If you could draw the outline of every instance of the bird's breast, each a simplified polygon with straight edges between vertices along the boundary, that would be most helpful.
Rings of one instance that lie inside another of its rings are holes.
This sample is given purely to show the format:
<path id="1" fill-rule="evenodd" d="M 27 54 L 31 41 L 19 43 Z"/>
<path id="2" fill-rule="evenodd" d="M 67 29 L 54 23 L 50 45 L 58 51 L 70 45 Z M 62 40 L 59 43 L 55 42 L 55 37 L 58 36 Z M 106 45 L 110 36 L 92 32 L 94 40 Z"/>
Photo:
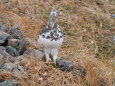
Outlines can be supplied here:
<path id="1" fill-rule="evenodd" d="M 40 35 L 39 36 L 38 41 L 41 46 L 41 47 L 48 48 L 46 47 L 51 48 L 59 48 L 61 46 L 64 39 L 63 37 L 59 38 L 60 39 L 56 38 L 51 38 L 50 36 L 44 37 Z"/>

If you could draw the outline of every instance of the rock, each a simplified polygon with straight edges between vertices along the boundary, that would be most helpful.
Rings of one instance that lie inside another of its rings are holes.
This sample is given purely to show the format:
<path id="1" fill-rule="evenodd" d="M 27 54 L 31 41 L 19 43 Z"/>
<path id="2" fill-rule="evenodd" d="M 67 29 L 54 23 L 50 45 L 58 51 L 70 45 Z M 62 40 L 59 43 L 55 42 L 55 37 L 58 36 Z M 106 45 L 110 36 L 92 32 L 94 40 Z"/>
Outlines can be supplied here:
<path id="1" fill-rule="evenodd" d="M 23 40 L 15 39 L 12 38 L 8 40 L 8 46 L 12 46 L 11 47 L 16 49 L 18 52 L 19 53 L 15 56 L 22 55 L 26 49 L 26 44 L 25 40 L 21 39 Z"/>
<path id="2" fill-rule="evenodd" d="M 28 76 L 26 72 L 24 70 L 22 66 L 17 65 L 17 68 L 14 69 L 12 73 L 16 75 L 18 75 L 24 78 L 27 78 Z"/>
<path id="3" fill-rule="evenodd" d="M 14 57 L 19 55 L 19 52 L 14 48 L 10 46 L 7 46 L 6 48 L 6 52 L 7 52 Z"/>
<path id="4" fill-rule="evenodd" d="M 19 46 L 18 50 L 20 55 L 22 55 L 26 50 L 26 41 L 22 39 L 22 40 L 19 41 Z"/>
<path id="5" fill-rule="evenodd" d="M 12 38 L 8 40 L 8 45 L 14 48 L 18 49 L 18 47 L 20 40 L 18 39 L 14 39 Z"/>
<path id="6" fill-rule="evenodd" d="M 82 68 L 78 66 L 72 62 L 61 58 L 60 58 L 58 59 L 57 59 L 56 63 L 57 67 L 58 67 L 63 71 L 71 72 L 74 71 L 78 70 L 80 74 L 78 75 L 83 76 L 85 75 L 85 70 Z"/>
<path id="7" fill-rule="evenodd" d="M 0 49 L 0 69 L 2 65 L 5 61 L 6 62 L 9 61 L 10 57 L 13 57 L 11 55 L 6 52 L 6 48 L 1 46 Z"/>
<path id="8" fill-rule="evenodd" d="M 111 17 L 115 19 L 115 14 L 111 14 Z"/>
<path id="9" fill-rule="evenodd" d="M 44 55 L 44 53 L 35 48 L 36 49 L 28 48 L 24 53 L 24 55 L 36 58 L 39 60 L 43 60 L 42 59 Z"/>
<path id="10" fill-rule="evenodd" d="M 73 69 L 77 66 L 75 64 L 71 62 L 64 59 L 57 59 L 57 62 L 56 63 L 59 68 L 63 71 L 68 71 L 69 72 L 73 71 Z"/>
<path id="11" fill-rule="evenodd" d="M 10 80 L 5 80 L 5 81 L 0 83 L 0 86 L 16 86 L 19 85 L 15 82 Z"/>
<path id="12" fill-rule="evenodd" d="M 19 53 L 19 55 L 22 55 L 26 49 L 26 42 L 21 32 L 18 28 L 19 28 L 19 27 L 15 25 L 14 25 L 12 30 L 11 28 L 11 31 L 9 33 L 11 36 L 8 41 L 8 46 L 10 46 L 16 49 Z"/>
<path id="13" fill-rule="evenodd" d="M 4 23 L 0 22 L 0 31 L 2 31 L 7 32 L 8 30 L 8 29 L 5 25 Z"/>
<path id="14" fill-rule="evenodd" d="M 13 26 L 9 33 L 10 34 L 12 38 L 17 39 L 23 39 L 23 36 L 20 30 L 19 31 L 19 27 L 16 27 L 14 24 L 14 28 Z"/>
<path id="15" fill-rule="evenodd" d="M 0 55 L 0 59 L 3 58 L 5 57 L 1 54 Z"/>
<path id="16" fill-rule="evenodd" d="M 7 41 L 10 36 L 10 35 L 2 31 L 0 31 L 0 45 L 6 45 L 7 43 Z"/>
<path id="17" fill-rule="evenodd" d="M 0 70 L 3 71 L 10 73 L 12 73 L 14 75 L 18 75 L 22 77 L 27 77 L 28 76 L 24 70 L 22 66 L 20 66 L 20 61 L 16 61 L 19 59 L 14 59 L 16 60 L 12 59 L 15 61 L 10 61 L 10 60 L 6 62 L 5 62 L 0 66 Z"/>
<path id="18" fill-rule="evenodd" d="M 0 58 L 7 59 L 10 57 L 12 56 L 10 55 L 6 52 L 6 48 L 1 46 L 0 49 Z"/>
<path id="19" fill-rule="evenodd" d="M 11 62 L 7 62 L 3 64 L 2 63 L 1 69 L 2 69 L 8 72 L 12 72 L 16 67 L 16 65 Z"/>

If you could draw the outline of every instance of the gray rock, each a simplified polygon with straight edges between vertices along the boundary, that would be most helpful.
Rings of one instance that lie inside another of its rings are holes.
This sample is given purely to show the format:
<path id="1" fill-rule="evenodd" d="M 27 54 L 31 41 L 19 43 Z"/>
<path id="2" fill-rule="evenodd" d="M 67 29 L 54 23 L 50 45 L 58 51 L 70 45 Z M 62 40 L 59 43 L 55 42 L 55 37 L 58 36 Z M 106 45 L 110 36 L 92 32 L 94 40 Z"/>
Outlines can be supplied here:
<path id="1" fill-rule="evenodd" d="M 5 80 L 5 81 L 0 83 L 0 86 L 17 86 L 19 85 L 15 82 L 10 80 Z"/>
<path id="2" fill-rule="evenodd" d="M 0 30 L 6 32 L 8 31 L 8 29 L 4 23 L 0 22 Z"/>
<path id="3" fill-rule="evenodd" d="M 16 65 L 11 62 L 7 62 L 3 64 L 2 63 L 1 69 L 2 69 L 8 72 L 12 72 L 16 67 Z"/>
<path id="4" fill-rule="evenodd" d="M 23 39 L 19 41 L 19 46 L 18 50 L 20 55 L 22 55 L 26 50 L 26 41 Z"/>
<path id="5" fill-rule="evenodd" d="M 7 59 L 12 56 L 6 52 L 6 48 L 1 46 L 0 49 L 0 58 Z"/>
<path id="6" fill-rule="evenodd" d="M 12 46 L 11 47 L 16 49 L 18 51 L 19 55 L 22 55 L 26 49 L 26 44 L 25 40 L 21 39 L 22 40 L 16 39 L 11 38 L 11 39 L 8 40 L 8 46 Z M 17 56 L 17 55 L 16 54 L 16 56 Z"/>
<path id="7" fill-rule="evenodd" d="M 58 67 L 63 71 L 71 72 L 74 71 L 78 70 L 79 71 L 79 75 L 82 76 L 86 75 L 85 74 L 85 70 L 82 68 L 78 66 L 72 62 L 61 58 L 60 58 L 58 59 L 57 59 L 56 63 L 57 67 Z"/>
<path id="8" fill-rule="evenodd" d="M 8 44 L 7 43 L 7 41 L 10 36 L 10 35 L 2 31 L 0 31 L 0 45 Z"/>
<path id="9" fill-rule="evenodd" d="M 1 54 L 0 53 L 0 58 L 4 58 L 5 57 Z"/>
<path id="10" fill-rule="evenodd" d="M 115 14 L 111 14 L 111 17 L 115 19 Z"/>
<path id="11" fill-rule="evenodd" d="M 42 59 L 44 55 L 45 54 L 37 49 L 28 48 L 24 53 L 24 55 L 36 58 L 39 60 L 43 60 Z"/>
<path id="12" fill-rule="evenodd" d="M 19 28 L 19 27 L 15 25 L 14 24 L 13 29 L 12 28 L 10 32 L 9 32 L 11 36 L 8 41 L 8 45 L 14 47 L 12 48 L 16 48 L 19 53 L 19 55 L 22 55 L 26 49 L 26 42 L 21 32 L 18 28 Z"/>
<path id="13" fill-rule="evenodd" d="M 20 40 L 19 39 L 15 39 L 11 38 L 9 39 L 8 40 L 8 45 L 14 48 L 18 49 L 19 44 Z"/>
<path id="14" fill-rule="evenodd" d="M 13 73 L 12 71 L 13 74 L 18 75 L 24 78 L 27 78 L 28 76 L 26 72 L 25 71 L 22 66 L 17 65 L 17 68 L 13 69 Z"/>
<path id="15" fill-rule="evenodd" d="M 5 71 L 11 73 L 15 75 L 18 75 L 23 77 L 27 77 L 27 75 L 22 66 L 19 65 L 20 62 L 15 59 L 13 63 L 12 61 L 5 62 L 1 65 L 0 69 L 1 71 Z"/>
<path id="16" fill-rule="evenodd" d="M 23 39 L 23 36 L 20 30 L 18 29 L 20 28 L 15 26 L 15 24 L 13 28 L 12 26 L 12 28 L 9 33 L 10 33 L 11 37 L 15 39 Z"/>
<path id="17" fill-rule="evenodd" d="M 63 59 L 60 58 L 59 60 L 58 58 L 56 63 L 59 68 L 63 71 L 68 71 L 69 72 L 73 71 L 76 66 L 75 64 L 67 60 Z"/>
<path id="18" fill-rule="evenodd" d="M 14 57 L 19 55 L 19 52 L 14 48 L 10 46 L 6 46 L 6 52 L 7 52 Z"/>
<path id="19" fill-rule="evenodd" d="M 6 52 L 6 48 L 1 46 L 0 49 L 0 69 L 4 63 L 9 61 L 12 56 Z"/>

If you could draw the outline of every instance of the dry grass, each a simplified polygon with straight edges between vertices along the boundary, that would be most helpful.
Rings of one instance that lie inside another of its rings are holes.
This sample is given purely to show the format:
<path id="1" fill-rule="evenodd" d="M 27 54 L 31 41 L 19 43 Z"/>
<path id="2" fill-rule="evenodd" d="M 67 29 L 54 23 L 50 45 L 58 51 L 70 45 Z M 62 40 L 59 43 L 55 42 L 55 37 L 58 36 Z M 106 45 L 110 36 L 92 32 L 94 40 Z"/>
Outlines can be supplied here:
<path id="1" fill-rule="evenodd" d="M 28 77 L 24 78 L 17 76 L 15 76 L 19 78 L 18 80 L 21 84 L 23 86 L 114 86 L 115 84 L 115 65 L 112 63 L 115 63 L 115 60 L 113 60 L 115 56 L 115 46 L 113 42 L 112 38 L 115 33 L 115 29 L 112 27 L 115 27 L 115 20 L 110 17 L 111 13 L 115 13 L 115 1 L 113 0 L 46 0 L 1 0 L 0 3 L 0 12 L 5 18 L 4 22 L 9 26 L 7 27 L 11 27 L 11 23 L 15 22 L 16 23 L 20 26 L 20 30 L 21 30 L 25 37 L 30 38 L 37 39 L 37 33 L 49 18 L 49 13 L 52 8 L 55 8 L 59 10 L 58 22 L 63 31 L 65 35 L 65 40 L 63 45 L 61 48 L 59 53 L 61 57 L 68 59 L 81 66 L 85 68 L 86 70 L 86 77 L 82 78 L 76 75 L 70 73 L 62 72 L 58 69 L 50 65 L 51 66 L 46 66 L 44 62 L 40 62 L 30 58 L 26 59 L 26 56 L 25 58 L 28 63 L 29 60 L 29 64 L 28 64 L 26 69 Z M 38 76 L 42 77 L 40 81 L 37 78 Z"/>

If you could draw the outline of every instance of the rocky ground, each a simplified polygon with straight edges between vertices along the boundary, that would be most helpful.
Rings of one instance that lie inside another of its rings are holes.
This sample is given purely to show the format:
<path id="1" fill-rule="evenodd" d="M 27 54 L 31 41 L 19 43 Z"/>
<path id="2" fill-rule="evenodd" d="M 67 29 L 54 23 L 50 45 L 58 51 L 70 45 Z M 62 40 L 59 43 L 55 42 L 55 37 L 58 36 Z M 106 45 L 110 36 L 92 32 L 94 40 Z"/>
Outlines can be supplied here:
<path id="1" fill-rule="evenodd" d="M 7 29 L 6 25 L 1 22 L 0 27 L 0 71 L 3 72 L 9 73 L 13 76 L 15 76 L 15 74 L 19 74 L 24 77 L 28 77 L 27 72 L 26 74 L 25 67 L 26 69 L 25 65 L 21 65 L 21 61 L 22 61 L 24 57 L 31 58 L 31 59 L 33 58 L 39 61 L 43 61 L 44 55 L 44 53 L 37 48 L 32 48 L 28 47 L 28 49 L 26 46 L 28 43 L 25 39 L 20 30 L 19 29 L 18 25 L 17 24 L 13 24 L 10 30 L 8 27 Z M 57 64 L 51 63 L 51 64 L 56 66 L 54 67 L 58 67 L 60 70 L 69 72 L 76 71 L 76 70 L 79 71 L 79 75 L 82 77 L 86 76 L 85 75 L 85 70 L 81 67 L 78 66 L 70 61 L 68 61 L 64 59 L 59 58 L 57 61 Z M 19 86 L 17 82 L 15 82 L 8 80 L 4 80 L 0 82 L 0 86 L 17 86 L 17 85 Z M 2 78 L 5 76 L 1 77 L 1 81 L 3 79 Z M 46 65 L 50 64 L 50 63 L 46 63 Z M 16 77 L 12 78 L 12 79 L 16 79 L 14 78 Z M 38 79 L 40 79 L 39 76 Z"/>
<path id="2" fill-rule="evenodd" d="M 115 86 L 115 45 L 114 41 L 115 31 L 115 0 L 0 0 L 0 86 Z M 57 21 L 59 25 L 64 33 L 64 42 L 59 50 L 59 54 L 60 58 L 57 60 L 57 64 L 52 63 L 45 63 L 44 59 L 44 55 L 37 41 L 38 33 L 42 26 L 47 22 L 49 18 L 49 14 L 53 6 L 55 8 L 59 11 L 59 13 Z"/>

